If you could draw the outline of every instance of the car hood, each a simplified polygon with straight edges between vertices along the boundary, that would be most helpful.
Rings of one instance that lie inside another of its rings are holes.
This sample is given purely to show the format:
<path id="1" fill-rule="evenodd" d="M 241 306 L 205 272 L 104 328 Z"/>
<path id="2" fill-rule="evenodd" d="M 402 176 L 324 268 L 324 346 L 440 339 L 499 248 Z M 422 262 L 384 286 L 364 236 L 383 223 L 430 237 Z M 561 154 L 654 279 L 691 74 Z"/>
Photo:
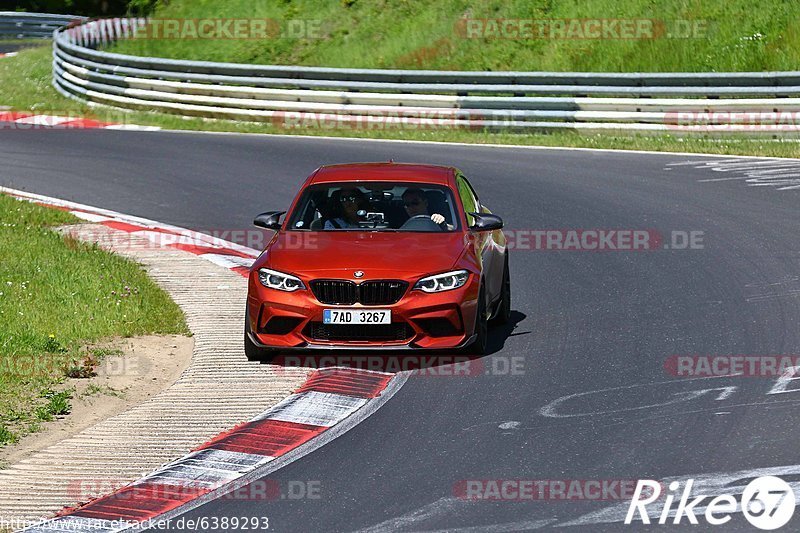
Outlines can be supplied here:
<path id="1" fill-rule="evenodd" d="M 329 231 L 325 232 L 280 232 L 259 261 L 259 265 L 300 275 L 308 273 L 316 277 L 321 276 L 352 277 L 352 272 L 359 270 L 364 272 L 364 279 L 389 276 L 403 278 L 447 271 L 455 265 L 468 243 L 466 235 L 460 232 L 428 233 L 394 232 Z"/>

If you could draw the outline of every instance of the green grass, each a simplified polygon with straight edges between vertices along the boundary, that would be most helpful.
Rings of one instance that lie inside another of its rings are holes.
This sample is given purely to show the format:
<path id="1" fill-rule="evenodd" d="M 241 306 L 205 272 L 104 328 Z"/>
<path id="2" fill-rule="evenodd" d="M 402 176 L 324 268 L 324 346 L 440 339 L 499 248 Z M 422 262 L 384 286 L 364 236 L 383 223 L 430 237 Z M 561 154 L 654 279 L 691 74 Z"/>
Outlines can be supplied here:
<path id="1" fill-rule="evenodd" d="M 404 130 L 395 128 L 367 130 L 338 130 L 307 128 L 286 130 L 268 123 L 251 123 L 195 118 L 184 118 L 173 115 L 140 111 L 124 112 L 103 107 L 92 108 L 75 100 L 61 96 L 51 86 L 50 48 L 46 46 L 22 51 L 18 56 L 0 61 L 0 105 L 7 105 L 20 110 L 31 110 L 59 115 L 72 113 L 107 121 L 159 126 L 166 129 L 249 133 L 320 135 L 330 136 L 453 142 L 624 149 L 786 157 L 800 157 L 800 143 L 789 141 L 784 142 L 767 139 L 678 137 L 670 135 L 627 135 L 606 133 L 589 135 L 570 132 L 542 133 L 500 133 L 466 130 Z"/>
<path id="2" fill-rule="evenodd" d="M 21 436 L 39 428 L 39 423 L 69 413 L 72 390 L 61 390 L 68 368 L 87 357 L 83 346 L 107 337 L 152 334 L 179 334 L 188 333 L 182 312 L 136 263 L 54 232 L 51 226 L 77 222 L 71 214 L 0 195 L 0 445 L 15 441 Z M 106 352 L 99 350 L 90 357 L 102 357 Z"/>
<path id="3" fill-rule="evenodd" d="M 30 38 L 26 39 L 6 38 L 0 38 L 0 45 L 7 45 L 30 46 L 38 46 L 48 42 L 46 39 L 42 39 Z"/>
<path id="4" fill-rule="evenodd" d="M 796 70 L 800 61 L 800 4 L 789 0 L 766 0 L 755 4 L 749 0 L 557 0 L 306 0 L 253 2 L 249 0 L 159 0 L 153 17 L 188 19 L 217 18 L 266 18 L 280 21 L 319 21 L 325 38 L 275 38 L 256 40 L 140 39 L 119 43 L 113 51 L 152 56 L 252 63 L 378 68 L 426 68 L 462 70 L 631 71 L 727 71 Z M 455 28 L 463 16 L 472 19 L 525 19 L 548 20 L 581 19 L 653 19 L 665 21 L 667 29 L 673 29 L 675 20 L 703 21 L 708 28 L 693 38 L 611 39 L 467 39 Z"/>
<path id="5" fill-rule="evenodd" d="M 40 420 L 45 422 L 53 420 L 55 416 L 61 416 L 69 414 L 71 410 L 70 401 L 73 393 L 72 389 L 58 392 L 50 390 L 46 390 L 39 396 L 46 402 L 36 409 L 36 417 Z"/>

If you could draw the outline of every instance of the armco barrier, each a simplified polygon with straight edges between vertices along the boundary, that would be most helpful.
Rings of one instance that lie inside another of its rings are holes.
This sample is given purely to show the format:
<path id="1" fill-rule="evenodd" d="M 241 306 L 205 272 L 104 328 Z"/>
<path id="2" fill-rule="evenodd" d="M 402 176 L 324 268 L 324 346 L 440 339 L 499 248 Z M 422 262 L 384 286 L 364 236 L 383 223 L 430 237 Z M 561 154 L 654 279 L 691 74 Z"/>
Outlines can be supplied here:
<path id="1" fill-rule="evenodd" d="M 15 12 L 0 11 L 0 39 L 19 39 L 42 38 L 51 38 L 55 30 L 71 23 L 82 21 L 86 18 L 69 15 Z"/>
<path id="2" fill-rule="evenodd" d="M 53 56 L 54 86 L 67 96 L 99 104 L 204 117 L 273 122 L 288 128 L 301 125 L 308 120 L 331 127 L 435 127 L 534 130 L 571 129 L 579 131 L 616 130 L 628 132 L 720 133 L 756 133 L 785 137 L 799 131 L 792 119 L 800 110 L 800 72 L 698 73 L 619 73 L 477 72 L 332 68 L 220 63 L 142 57 L 103 52 L 97 49 L 120 38 L 130 38 L 147 20 L 118 18 L 87 22 L 55 31 Z"/>

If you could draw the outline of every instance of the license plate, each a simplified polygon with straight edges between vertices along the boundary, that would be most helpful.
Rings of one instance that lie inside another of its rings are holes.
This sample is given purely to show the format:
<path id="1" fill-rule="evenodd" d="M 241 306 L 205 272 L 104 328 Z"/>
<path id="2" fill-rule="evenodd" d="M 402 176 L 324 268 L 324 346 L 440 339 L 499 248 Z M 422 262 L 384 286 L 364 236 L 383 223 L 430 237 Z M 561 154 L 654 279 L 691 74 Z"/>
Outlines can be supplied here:
<path id="1" fill-rule="evenodd" d="M 391 324 L 391 310 L 378 309 L 374 310 L 352 309 L 325 309 L 323 313 L 323 323 L 328 324 Z"/>

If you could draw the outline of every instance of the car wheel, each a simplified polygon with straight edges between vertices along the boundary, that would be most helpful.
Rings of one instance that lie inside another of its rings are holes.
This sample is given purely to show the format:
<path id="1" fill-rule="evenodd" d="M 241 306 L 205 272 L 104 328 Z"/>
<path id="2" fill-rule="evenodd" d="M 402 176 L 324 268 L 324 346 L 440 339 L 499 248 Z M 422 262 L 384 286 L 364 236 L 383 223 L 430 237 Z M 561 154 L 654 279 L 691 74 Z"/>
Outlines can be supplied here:
<path id="1" fill-rule="evenodd" d="M 493 322 L 495 324 L 505 324 L 509 322 L 511 313 L 511 293 L 510 278 L 508 256 L 506 255 L 504 263 L 504 268 L 502 284 L 501 297 Z"/>
<path id="2" fill-rule="evenodd" d="M 472 355 L 483 355 L 486 353 L 488 338 L 488 311 L 486 303 L 485 290 L 481 285 L 477 306 L 475 330 L 475 339 L 467 348 L 467 352 Z"/>
<path id="3" fill-rule="evenodd" d="M 244 334 L 244 350 L 248 361 L 262 361 L 272 359 L 275 355 L 275 350 L 261 348 L 252 342 L 249 335 L 250 331 L 249 320 L 245 319 Z"/>

